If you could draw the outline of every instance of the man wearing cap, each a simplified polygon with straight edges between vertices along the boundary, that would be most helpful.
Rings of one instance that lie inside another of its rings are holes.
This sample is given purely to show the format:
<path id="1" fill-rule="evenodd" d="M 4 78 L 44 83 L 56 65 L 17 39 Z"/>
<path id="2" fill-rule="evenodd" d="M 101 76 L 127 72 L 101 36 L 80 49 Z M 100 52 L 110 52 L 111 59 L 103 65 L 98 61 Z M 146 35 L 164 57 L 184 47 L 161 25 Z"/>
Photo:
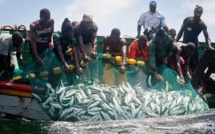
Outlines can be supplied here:
<path id="1" fill-rule="evenodd" d="M 145 33 L 150 29 L 156 28 L 155 29 L 161 24 L 161 25 L 166 32 L 168 32 L 168 28 L 165 22 L 165 18 L 162 13 L 157 10 L 156 11 L 157 3 L 155 1 L 151 1 L 149 4 L 149 10 L 144 12 L 145 13 L 142 13 L 138 21 L 137 30 L 137 37 L 139 37 L 141 32 L 141 27 L 142 25 L 145 31 L 144 33 Z"/>
<path id="2" fill-rule="evenodd" d="M 148 51 L 148 57 L 150 70 L 153 72 L 155 81 L 160 81 L 161 79 L 161 78 L 157 73 L 157 67 L 161 66 L 163 64 L 167 64 L 169 58 L 172 56 L 174 48 L 173 47 L 173 41 L 166 33 L 163 29 L 160 29 L 156 34 L 154 38 L 150 41 Z"/>
<path id="3" fill-rule="evenodd" d="M 142 60 L 146 62 L 148 62 L 148 55 L 147 57 L 148 51 L 148 41 L 147 36 L 143 35 L 141 35 L 138 39 L 132 42 L 128 49 L 129 54 L 129 58 L 136 59 L 137 59 L 137 58 Z"/>
<path id="4" fill-rule="evenodd" d="M 190 66 L 192 71 L 194 72 L 195 69 L 198 62 L 199 53 L 198 50 L 198 38 L 199 34 L 203 31 L 205 38 L 205 40 L 208 45 L 210 49 L 214 49 L 211 45 L 211 43 L 207 29 L 207 27 L 203 21 L 201 20 L 201 16 L 203 12 L 203 8 L 201 6 L 197 5 L 196 6 L 194 12 L 194 16 L 192 17 L 188 17 L 184 19 L 183 23 L 179 32 L 176 39 L 176 42 L 178 42 L 182 36 L 183 34 L 183 43 L 186 43 L 191 42 L 195 44 L 196 48 L 193 57 L 192 55 Z"/>
<path id="5" fill-rule="evenodd" d="M 85 62 L 89 61 L 89 56 L 91 55 L 92 58 L 96 58 L 97 54 L 97 47 L 96 40 L 98 27 L 97 26 L 93 21 L 93 17 L 92 15 L 84 14 L 81 22 L 75 26 L 74 34 L 78 41 L 80 51 L 79 54 L 79 58 L 81 57 L 84 61 Z"/>

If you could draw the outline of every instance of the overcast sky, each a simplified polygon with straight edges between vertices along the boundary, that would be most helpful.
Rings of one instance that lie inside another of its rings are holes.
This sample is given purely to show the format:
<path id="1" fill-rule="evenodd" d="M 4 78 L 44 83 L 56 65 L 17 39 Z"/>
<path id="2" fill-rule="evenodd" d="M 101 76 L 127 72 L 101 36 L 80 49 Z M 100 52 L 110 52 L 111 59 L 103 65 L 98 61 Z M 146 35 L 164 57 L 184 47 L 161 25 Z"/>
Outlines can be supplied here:
<path id="1" fill-rule="evenodd" d="M 83 14 L 86 13 L 92 14 L 95 21 L 99 28 L 98 33 L 100 35 L 109 35 L 112 28 L 120 28 L 122 35 L 136 36 L 137 32 L 137 21 L 142 13 L 148 9 L 150 0 L 60 0 L 62 1 L 56 0 L 0 0 L 0 25 L 12 25 L 16 24 L 19 25 L 24 24 L 29 30 L 29 24 L 35 20 L 39 19 L 39 11 L 43 8 L 48 8 L 51 12 L 51 16 L 55 21 L 55 29 L 56 31 L 61 29 L 61 25 L 65 17 L 67 17 L 71 20 L 81 21 Z M 214 43 L 215 41 L 215 35 L 212 33 L 215 29 L 215 9 L 213 5 L 215 5 L 215 0 L 156 0 L 157 4 L 157 9 L 163 13 L 166 19 L 167 24 L 169 28 L 175 28 L 178 32 L 180 28 L 184 18 L 189 16 L 193 16 L 193 11 L 196 5 L 203 5 L 204 11 L 202 18 L 206 24 L 211 38 Z M 199 38 L 202 42 L 205 39 L 202 32 Z"/>

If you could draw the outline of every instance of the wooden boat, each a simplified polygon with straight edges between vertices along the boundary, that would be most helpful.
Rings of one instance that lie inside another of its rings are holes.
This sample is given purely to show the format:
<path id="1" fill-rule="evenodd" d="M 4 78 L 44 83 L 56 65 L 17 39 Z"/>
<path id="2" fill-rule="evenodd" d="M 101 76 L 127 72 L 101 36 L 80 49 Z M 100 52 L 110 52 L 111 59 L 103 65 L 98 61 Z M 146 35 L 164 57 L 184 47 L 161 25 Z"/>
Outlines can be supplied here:
<path id="1" fill-rule="evenodd" d="M 43 109 L 39 106 L 38 102 L 34 99 L 32 95 L 32 91 L 30 85 L 26 84 L 17 84 L 15 83 L 11 85 L 7 85 L 4 81 L 0 81 L 0 118 L 3 119 L 9 119 L 24 118 L 29 119 L 46 120 L 50 120 L 49 116 L 47 115 Z M 215 94 L 215 81 L 212 79 L 208 79 L 208 84 L 207 91 L 212 94 Z M 29 48 L 29 44 L 25 44 L 23 52 L 23 57 L 24 59 L 31 60 L 29 54 L 30 56 Z M 3 27 L 0 32 L 0 34 L 11 34 L 13 30 L 12 27 Z M 101 52 L 102 48 L 102 41 L 104 37 L 105 36 L 97 36 L 98 48 L 98 52 Z M 25 36 L 22 37 L 27 37 L 27 32 L 24 26 L 22 26 L 18 28 L 20 32 Z M 200 41 L 200 45 L 199 49 L 200 53 L 201 54 L 203 50 L 207 47 L 205 43 L 201 42 Z M 130 45 L 134 38 L 130 37 L 125 37 L 125 38 L 127 42 L 127 46 Z M 215 43 L 213 43 L 214 47 Z"/>
<path id="2" fill-rule="evenodd" d="M 49 119 L 49 117 L 43 110 L 39 105 L 37 101 L 32 97 L 31 88 L 29 85 L 25 84 L 18 84 L 14 83 L 11 85 L 7 85 L 5 82 L 1 81 L 0 82 L 0 118 L 3 119 L 15 119 L 20 118 L 33 119 L 37 119 L 41 120 L 41 119 L 45 120 Z"/>

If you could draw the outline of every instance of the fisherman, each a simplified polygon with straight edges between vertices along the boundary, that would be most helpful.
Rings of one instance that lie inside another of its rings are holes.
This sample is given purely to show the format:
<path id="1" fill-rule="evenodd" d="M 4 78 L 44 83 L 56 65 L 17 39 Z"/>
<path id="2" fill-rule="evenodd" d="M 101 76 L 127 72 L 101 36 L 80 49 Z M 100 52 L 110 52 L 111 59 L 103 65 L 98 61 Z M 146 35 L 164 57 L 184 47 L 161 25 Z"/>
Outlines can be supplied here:
<path id="1" fill-rule="evenodd" d="M 62 24 L 61 31 L 63 33 L 59 33 L 59 32 L 54 34 L 54 43 L 55 47 L 57 50 L 57 54 L 60 60 L 63 63 L 64 67 L 66 73 L 71 72 L 71 69 L 66 61 L 71 60 L 71 56 L 72 56 L 76 66 L 76 72 L 79 74 L 83 73 L 83 69 L 80 67 L 78 59 L 77 51 L 77 47 L 78 47 L 76 39 L 73 37 L 74 33 L 74 29 L 71 22 L 70 22 L 67 17 Z M 73 55 L 68 54 L 72 52 L 72 54 Z M 70 50 L 71 52 L 67 52 Z"/>
<path id="2" fill-rule="evenodd" d="M 184 78 L 185 76 L 191 79 L 191 74 L 190 76 L 189 70 L 190 60 L 196 49 L 195 44 L 190 42 L 186 44 L 179 42 L 174 42 L 174 53 L 173 55 L 168 62 L 168 67 L 177 72 L 179 76 L 179 78 L 177 79 L 179 86 L 183 87 L 185 86 L 185 82 Z"/>
<path id="3" fill-rule="evenodd" d="M 12 82 L 11 80 L 13 72 L 15 67 L 13 59 L 13 52 L 16 52 L 16 55 L 19 63 L 20 61 L 21 65 L 26 66 L 26 62 L 23 61 L 22 56 L 22 52 L 24 44 L 23 38 L 20 32 L 15 32 L 11 35 L 0 35 L 0 72 L 3 71 L 4 71 L 4 80 L 6 80 L 6 82 Z"/>
<path id="4" fill-rule="evenodd" d="M 168 33 L 168 34 L 173 40 L 174 42 L 175 40 L 176 34 L 176 30 L 173 28 L 171 28 Z"/>
<path id="5" fill-rule="evenodd" d="M 125 67 L 126 59 L 126 40 L 124 38 L 120 37 L 120 30 L 118 28 L 114 28 L 113 30 L 112 28 L 111 35 L 104 38 L 103 41 L 103 47 L 102 52 L 104 53 L 109 52 L 112 56 L 116 57 L 114 56 L 122 56 L 122 63 L 119 71 L 123 73 L 126 71 L 126 65 Z"/>
<path id="6" fill-rule="evenodd" d="M 191 59 L 190 64 L 191 64 L 190 66 L 193 73 L 195 69 L 198 62 L 199 55 L 198 48 L 198 38 L 199 34 L 203 31 L 205 38 L 206 42 L 208 45 L 210 49 L 214 49 L 211 45 L 211 41 L 208 33 L 206 24 L 202 21 L 201 17 L 203 12 L 203 8 L 201 6 L 197 5 L 196 6 L 194 10 L 194 16 L 192 17 L 188 17 L 184 19 L 183 23 L 179 32 L 176 39 L 176 42 L 178 42 L 182 36 L 183 34 L 183 43 L 193 42 L 196 46 L 196 48 L 194 54 Z"/>
<path id="7" fill-rule="evenodd" d="M 138 39 L 133 41 L 131 44 L 128 49 L 129 54 L 129 58 L 136 59 L 140 59 L 146 62 L 148 62 L 148 55 L 147 57 L 148 51 L 148 44 L 147 40 L 148 42 L 147 36 L 143 35 L 141 35 Z"/>
<path id="8" fill-rule="evenodd" d="M 169 58 L 172 56 L 174 48 L 173 45 L 173 41 L 166 33 L 163 29 L 159 29 L 154 38 L 149 44 L 148 53 L 149 67 L 152 72 L 153 72 L 155 81 L 161 81 L 161 77 L 158 75 L 157 71 L 157 67 L 161 66 L 163 64 L 167 64 Z"/>
<path id="9" fill-rule="evenodd" d="M 192 86 L 193 84 L 194 89 L 195 89 L 201 94 L 207 91 L 205 91 L 206 82 L 209 78 L 211 74 L 215 72 L 215 50 L 205 49 L 202 55 L 203 56 L 201 56 L 195 71 L 193 75 L 191 81 Z M 206 74 L 204 76 L 204 73 L 207 68 Z"/>
<path id="10" fill-rule="evenodd" d="M 88 14 L 84 14 L 83 17 L 82 21 L 80 23 L 76 24 L 74 34 L 78 41 L 79 47 L 79 59 L 81 56 L 84 62 L 88 62 L 89 60 L 89 59 L 90 54 L 92 58 L 96 58 L 97 56 L 97 42 L 96 44 L 97 30 L 98 30 L 97 26 L 95 22 L 93 22 L 93 16 Z"/>
<path id="11" fill-rule="evenodd" d="M 161 25 L 166 32 L 168 33 L 168 28 L 165 22 L 165 18 L 161 12 L 160 12 L 156 9 L 157 7 L 157 3 L 155 1 L 151 1 L 149 4 L 149 10 L 144 12 L 145 13 L 142 13 L 138 21 L 137 30 L 137 38 L 139 38 L 141 31 L 141 27 L 142 25 L 145 31 L 144 32 L 145 34 L 151 30 L 148 29 L 156 29 L 161 23 Z"/>
<path id="12" fill-rule="evenodd" d="M 43 63 L 42 58 L 43 57 L 39 57 L 39 53 L 40 54 L 45 51 L 45 50 L 49 48 L 52 50 L 54 47 L 53 40 L 54 24 L 54 20 L 50 18 L 50 12 L 48 9 L 44 8 L 45 9 L 40 10 L 40 19 L 35 21 L 34 22 L 30 24 L 30 28 L 31 48 L 32 54 L 34 59 L 35 59 L 38 64 L 42 64 Z"/>

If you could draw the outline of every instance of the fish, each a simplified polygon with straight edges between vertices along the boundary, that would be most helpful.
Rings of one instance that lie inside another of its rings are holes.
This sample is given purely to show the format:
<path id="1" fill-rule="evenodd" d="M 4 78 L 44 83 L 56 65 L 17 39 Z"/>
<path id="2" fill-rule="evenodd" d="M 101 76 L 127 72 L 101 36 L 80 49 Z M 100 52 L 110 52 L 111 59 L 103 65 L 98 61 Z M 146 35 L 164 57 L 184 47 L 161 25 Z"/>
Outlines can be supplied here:
<path id="1" fill-rule="evenodd" d="M 63 109 L 63 107 L 59 104 L 61 103 L 55 102 L 50 102 L 49 104 L 53 107 L 57 109 Z"/>
<path id="2" fill-rule="evenodd" d="M 32 95 L 37 101 L 42 102 L 41 96 L 40 98 L 37 94 L 33 93 L 32 94 Z"/>

